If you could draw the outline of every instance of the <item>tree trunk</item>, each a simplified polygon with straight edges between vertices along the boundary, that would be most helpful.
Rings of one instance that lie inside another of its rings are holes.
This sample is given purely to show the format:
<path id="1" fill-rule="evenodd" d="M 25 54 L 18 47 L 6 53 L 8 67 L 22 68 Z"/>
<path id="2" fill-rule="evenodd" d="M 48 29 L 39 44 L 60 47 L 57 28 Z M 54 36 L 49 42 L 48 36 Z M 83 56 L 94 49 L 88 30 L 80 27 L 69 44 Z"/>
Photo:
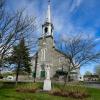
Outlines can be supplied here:
<path id="1" fill-rule="evenodd" d="M 0 55 L 1 56 L 0 59 L 0 68 L 1 68 L 3 67 L 3 54 Z M 1 69 L 0 69 L 0 75 L 2 71 Z"/>
<path id="2" fill-rule="evenodd" d="M 67 78 L 67 82 L 71 81 L 70 80 L 70 72 L 68 72 Z"/>
<path id="3" fill-rule="evenodd" d="M 19 62 L 16 72 L 16 86 L 17 86 L 19 73 L 20 68 L 20 64 Z"/>
<path id="4" fill-rule="evenodd" d="M 70 72 L 67 72 L 64 79 L 64 85 L 65 87 L 66 83 L 70 81 Z"/>
<path id="5" fill-rule="evenodd" d="M 36 54 L 35 62 L 35 66 L 34 77 L 34 84 L 36 81 L 36 76 L 37 68 L 38 56 L 38 51 Z"/>

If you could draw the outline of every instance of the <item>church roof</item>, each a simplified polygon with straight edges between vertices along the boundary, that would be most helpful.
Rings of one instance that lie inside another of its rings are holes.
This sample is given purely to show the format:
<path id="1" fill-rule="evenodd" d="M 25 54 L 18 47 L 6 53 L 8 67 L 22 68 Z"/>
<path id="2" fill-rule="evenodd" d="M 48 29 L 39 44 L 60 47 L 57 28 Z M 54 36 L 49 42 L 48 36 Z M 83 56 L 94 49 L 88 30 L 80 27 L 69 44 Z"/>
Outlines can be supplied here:
<path id="1" fill-rule="evenodd" d="M 47 38 L 51 37 L 53 40 L 53 36 L 52 35 L 48 35 L 44 37 Z M 38 38 L 39 40 L 43 38 L 42 36 Z"/>
<path id="2" fill-rule="evenodd" d="M 66 56 L 66 54 L 54 46 L 54 49 L 61 54 L 65 56 Z"/>

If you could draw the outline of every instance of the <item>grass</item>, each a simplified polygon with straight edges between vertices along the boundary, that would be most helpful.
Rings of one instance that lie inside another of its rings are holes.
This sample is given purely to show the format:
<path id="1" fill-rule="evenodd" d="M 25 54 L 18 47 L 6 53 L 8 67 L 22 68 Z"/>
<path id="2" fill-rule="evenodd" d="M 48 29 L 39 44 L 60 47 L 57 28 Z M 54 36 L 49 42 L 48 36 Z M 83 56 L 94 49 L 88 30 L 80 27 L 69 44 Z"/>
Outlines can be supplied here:
<path id="1" fill-rule="evenodd" d="M 16 88 L 23 87 L 31 88 L 32 87 L 37 87 L 42 88 L 43 83 L 42 85 L 42 83 L 33 84 L 27 83 L 29 84 L 25 83 L 20 83 L 19 82 L 18 87 L 15 87 L 14 83 L 12 82 L 6 82 L 8 83 L 4 82 L 1 82 L 0 85 L 0 100 L 79 100 L 81 99 L 66 98 L 67 97 L 54 96 L 47 93 L 42 93 L 44 92 L 40 93 L 24 93 L 16 92 Z M 86 99 L 82 99 L 85 100 L 100 100 L 100 89 L 90 88 L 88 88 L 88 91 L 90 94 L 92 96 Z M 58 85 L 53 85 L 53 87 L 57 86 Z"/>

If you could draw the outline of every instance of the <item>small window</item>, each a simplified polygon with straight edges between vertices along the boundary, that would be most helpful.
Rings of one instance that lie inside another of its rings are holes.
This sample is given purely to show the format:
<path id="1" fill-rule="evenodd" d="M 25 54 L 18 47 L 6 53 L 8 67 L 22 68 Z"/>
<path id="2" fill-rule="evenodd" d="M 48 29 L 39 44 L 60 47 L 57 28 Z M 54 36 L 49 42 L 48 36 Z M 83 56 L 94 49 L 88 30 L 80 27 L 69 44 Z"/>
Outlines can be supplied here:
<path id="1" fill-rule="evenodd" d="M 48 28 L 46 26 L 45 31 L 46 34 L 48 32 Z"/>

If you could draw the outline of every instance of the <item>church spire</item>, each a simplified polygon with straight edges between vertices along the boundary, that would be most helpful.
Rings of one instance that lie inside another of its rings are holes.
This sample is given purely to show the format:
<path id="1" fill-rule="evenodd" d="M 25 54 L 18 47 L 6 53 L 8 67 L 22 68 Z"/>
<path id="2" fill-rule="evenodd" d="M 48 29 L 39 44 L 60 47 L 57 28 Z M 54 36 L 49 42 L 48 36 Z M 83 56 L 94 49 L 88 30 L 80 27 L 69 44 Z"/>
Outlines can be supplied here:
<path id="1" fill-rule="evenodd" d="M 48 6 L 46 18 L 46 22 L 52 23 L 51 22 L 51 9 L 50 0 L 48 0 Z"/>

